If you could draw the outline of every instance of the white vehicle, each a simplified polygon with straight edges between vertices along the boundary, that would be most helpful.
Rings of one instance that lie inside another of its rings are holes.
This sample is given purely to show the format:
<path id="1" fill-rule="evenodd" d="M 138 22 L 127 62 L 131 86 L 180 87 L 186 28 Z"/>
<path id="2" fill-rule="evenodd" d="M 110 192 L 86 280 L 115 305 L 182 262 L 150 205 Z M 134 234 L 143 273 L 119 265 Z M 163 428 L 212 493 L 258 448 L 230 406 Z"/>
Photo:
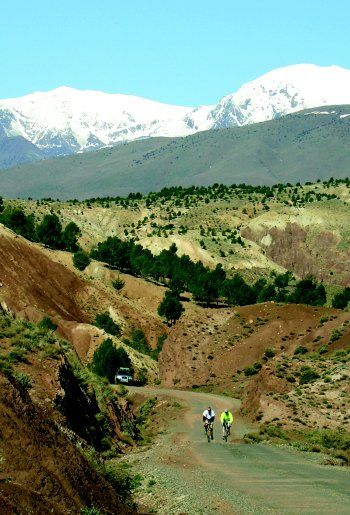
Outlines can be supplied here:
<path id="1" fill-rule="evenodd" d="M 131 370 L 128 368 L 119 368 L 115 377 L 115 382 L 123 383 L 124 384 L 130 384 L 133 380 L 133 376 Z"/>

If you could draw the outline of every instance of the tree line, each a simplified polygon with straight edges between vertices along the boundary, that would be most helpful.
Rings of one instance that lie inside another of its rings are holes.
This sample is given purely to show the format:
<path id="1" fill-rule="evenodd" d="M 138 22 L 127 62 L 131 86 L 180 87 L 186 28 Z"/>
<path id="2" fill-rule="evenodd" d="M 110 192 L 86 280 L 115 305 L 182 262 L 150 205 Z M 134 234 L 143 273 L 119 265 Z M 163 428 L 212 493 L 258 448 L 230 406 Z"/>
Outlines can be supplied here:
<path id="1" fill-rule="evenodd" d="M 312 278 L 306 278 L 295 282 L 291 273 L 276 274 L 268 279 L 262 278 L 249 285 L 239 273 L 230 278 L 220 263 L 214 270 L 210 269 L 201 262 L 193 262 L 188 255 L 177 256 L 177 246 L 173 243 L 168 250 L 164 250 L 158 255 L 153 255 L 151 251 L 132 241 L 124 241 L 114 235 L 99 243 L 90 253 L 91 258 L 105 262 L 110 266 L 129 274 L 150 279 L 167 286 L 174 296 L 180 296 L 182 292 L 190 292 L 196 302 L 205 306 L 210 306 L 221 301 L 231 305 L 236 305 L 240 306 L 269 301 L 301 303 L 319 306 L 324 305 L 326 301 L 326 292 L 324 286 Z"/>
<path id="2" fill-rule="evenodd" d="M 218 199 L 228 196 L 251 195 L 263 195 L 264 202 L 288 191 L 292 195 L 297 196 L 299 200 L 303 200 L 297 194 L 303 191 L 303 186 L 299 181 L 296 184 L 288 183 L 277 183 L 273 185 L 252 185 L 243 183 L 227 185 L 216 183 L 209 186 L 188 186 L 190 187 L 176 186 L 164 187 L 160 191 L 143 194 L 139 192 L 131 192 L 127 197 L 115 196 L 111 196 L 91 198 L 82 202 L 89 206 L 95 203 L 108 205 L 112 202 L 127 208 L 127 207 L 136 205 L 139 201 L 143 200 L 148 207 L 157 202 L 162 202 L 175 199 L 185 201 L 192 197 Z M 316 181 L 325 188 L 335 187 L 343 184 L 350 189 L 350 178 L 340 179 L 331 178 L 322 182 L 320 180 Z M 316 195 L 317 201 L 323 198 L 330 199 L 335 199 L 338 195 L 332 194 L 310 192 L 306 192 L 307 196 L 304 200 L 311 201 L 311 194 Z M 316 183 L 306 182 L 304 186 L 312 186 Z M 74 204 L 81 203 L 76 199 L 69 201 Z"/>
<path id="3" fill-rule="evenodd" d="M 30 241 L 39 242 L 52 249 L 62 250 L 66 250 L 70 252 L 76 252 L 79 248 L 78 239 L 81 234 L 79 227 L 73 222 L 69 222 L 63 230 L 62 224 L 59 218 L 56 214 L 46 214 L 38 224 L 33 213 L 27 215 L 20 207 L 4 207 L 2 200 L 0 196 L 0 222 L 7 227 Z"/>

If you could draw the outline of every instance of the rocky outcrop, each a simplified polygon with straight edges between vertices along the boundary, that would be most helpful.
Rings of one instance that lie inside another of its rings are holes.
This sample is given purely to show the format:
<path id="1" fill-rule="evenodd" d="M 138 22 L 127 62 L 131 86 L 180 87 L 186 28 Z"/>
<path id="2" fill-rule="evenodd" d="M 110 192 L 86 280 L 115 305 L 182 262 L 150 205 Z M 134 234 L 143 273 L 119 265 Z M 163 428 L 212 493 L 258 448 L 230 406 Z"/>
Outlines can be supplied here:
<path id="1" fill-rule="evenodd" d="M 265 227 L 261 226 L 257 229 L 247 227 L 242 230 L 242 235 L 246 238 L 259 244 L 269 258 L 276 263 L 285 268 L 292 271 L 300 277 L 311 275 L 318 279 L 327 283 L 343 284 L 345 286 L 349 286 L 350 268 L 350 254 L 348 250 L 339 250 L 340 239 L 338 234 L 328 231 L 320 230 L 317 235 L 314 227 L 303 227 L 295 223 L 289 223 L 284 227 Z"/>
<path id="2" fill-rule="evenodd" d="M 104 403 L 106 404 L 104 413 L 102 413 L 96 397 L 95 391 L 74 373 L 74 371 L 66 359 L 64 359 L 58 370 L 59 382 L 61 388 L 60 392 L 55 399 L 55 404 L 60 412 L 64 415 L 67 427 L 71 430 L 88 444 L 92 446 L 98 451 L 106 450 L 108 443 L 108 439 L 113 442 L 114 447 L 120 451 L 123 449 L 121 443 L 125 438 L 122 431 L 122 425 L 127 423 L 129 432 L 136 440 L 139 435 L 138 431 L 134 422 L 135 417 L 126 401 L 122 407 L 116 398 L 112 399 L 105 398 Z"/>

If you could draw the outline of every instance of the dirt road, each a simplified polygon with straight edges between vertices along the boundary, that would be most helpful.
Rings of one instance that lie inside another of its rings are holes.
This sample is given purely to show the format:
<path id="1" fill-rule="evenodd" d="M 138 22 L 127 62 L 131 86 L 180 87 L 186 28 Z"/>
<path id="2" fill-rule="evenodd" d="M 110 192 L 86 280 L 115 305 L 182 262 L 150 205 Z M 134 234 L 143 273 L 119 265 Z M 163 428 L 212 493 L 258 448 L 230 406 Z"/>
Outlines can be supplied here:
<path id="1" fill-rule="evenodd" d="M 149 485 L 139 494 L 144 505 L 155 506 L 157 513 L 225 513 L 230 514 L 241 513 L 318 514 L 323 513 L 350 514 L 350 471 L 343 468 L 321 465 L 323 457 L 318 454 L 305 454 L 292 449 L 263 444 L 246 445 L 238 440 L 250 429 L 238 417 L 239 401 L 216 395 L 146 387 L 138 390 L 151 396 L 167 395 L 187 405 L 189 409 L 181 413 L 181 419 L 171 421 L 170 430 L 159 437 L 155 445 L 145 452 L 137 453 L 132 459 L 136 470 L 149 479 Z M 214 441 L 207 444 L 201 424 L 201 413 L 208 405 L 212 405 L 218 416 L 225 407 L 232 409 L 235 419 L 232 441 L 226 444 L 221 437 L 219 421 L 215 422 Z"/>

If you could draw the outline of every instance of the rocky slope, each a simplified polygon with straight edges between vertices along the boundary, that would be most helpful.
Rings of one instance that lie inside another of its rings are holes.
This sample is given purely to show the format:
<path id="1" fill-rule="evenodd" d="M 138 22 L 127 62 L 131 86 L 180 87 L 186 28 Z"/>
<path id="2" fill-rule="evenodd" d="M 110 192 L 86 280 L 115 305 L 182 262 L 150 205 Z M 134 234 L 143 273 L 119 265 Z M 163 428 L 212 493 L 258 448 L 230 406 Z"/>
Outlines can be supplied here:
<path id="1" fill-rule="evenodd" d="M 58 326 L 58 333 L 71 342 L 82 363 L 90 361 L 95 350 L 107 336 L 105 332 L 92 325 L 96 314 L 106 311 L 122 326 L 124 336 L 128 336 L 133 329 L 140 329 L 144 331 L 150 345 L 155 346 L 158 338 L 164 331 L 163 325 L 155 313 L 145 309 L 137 300 L 135 288 L 131 285 L 127 291 L 134 292 L 135 299 L 129 299 L 116 293 L 110 282 L 117 272 L 104 271 L 103 266 L 91 269 L 91 280 L 87 281 L 87 276 L 75 272 L 71 262 L 71 256 L 64 253 L 46 250 L 14 234 L 0 225 L 0 257 L 2 266 L 0 272 L 0 302 L 4 310 L 36 323 L 40 322 L 44 316 L 50 316 Z M 129 347 L 128 350 L 136 371 L 142 368 L 148 371 L 150 379 L 154 380 L 157 375 L 156 363 L 147 356 L 143 356 Z M 124 345 L 119 338 L 113 338 L 118 346 Z M 101 280 L 98 269 L 102 272 Z"/>
<path id="2" fill-rule="evenodd" d="M 116 479 L 113 487 L 106 478 L 98 453 L 109 448 L 119 452 L 124 449 L 126 440 L 120 427 L 127 421 L 132 428 L 133 417 L 126 403 L 105 395 L 100 384 L 93 384 L 85 373 L 83 381 L 83 370 L 72 349 L 55 337 L 51 331 L 39 328 L 27 322 L 14 319 L 0 310 L 0 426 L 1 440 L 0 457 L 0 513 L 80 513 L 82 508 L 95 508 L 107 513 L 130 513 L 128 493 Z M 129 437 L 128 444 L 134 443 Z"/>

